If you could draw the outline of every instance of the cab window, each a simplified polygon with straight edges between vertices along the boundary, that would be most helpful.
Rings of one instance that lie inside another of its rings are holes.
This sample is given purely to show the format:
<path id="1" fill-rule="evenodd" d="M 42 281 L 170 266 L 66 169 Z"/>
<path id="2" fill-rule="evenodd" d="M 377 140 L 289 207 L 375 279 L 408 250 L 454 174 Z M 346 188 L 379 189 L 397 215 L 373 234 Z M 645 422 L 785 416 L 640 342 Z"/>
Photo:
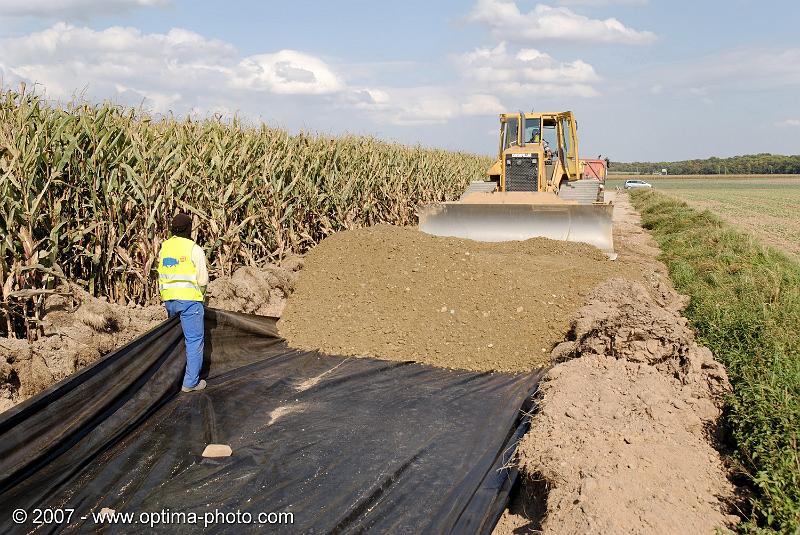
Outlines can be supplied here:
<path id="1" fill-rule="evenodd" d="M 518 118 L 507 118 L 504 124 L 503 133 L 503 148 L 506 149 L 513 145 L 517 145 Z"/>
<path id="2" fill-rule="evenodd" d="M 541 122 L 540 118 L 525 118 L 525 127 L 523 139 L 524 143 L 541 143 Z"/>
<path id="3" fill-rule="evenodd" d="M 562 125 L 563 143 L 565 153 L 569 156 L 571 149 L 571 132 L 570 128 L 571 124 L 569 120 L 565 117 L 562 121 Z"/>
<path id="4" fill-rule="evenodd" d="M 557 133 L 556 126 L 556 121 L 553 119 L 545 119 L 543 125 L 543 139 L 547 144 L 548 148 L 555 153 L 559 146 Z"/>

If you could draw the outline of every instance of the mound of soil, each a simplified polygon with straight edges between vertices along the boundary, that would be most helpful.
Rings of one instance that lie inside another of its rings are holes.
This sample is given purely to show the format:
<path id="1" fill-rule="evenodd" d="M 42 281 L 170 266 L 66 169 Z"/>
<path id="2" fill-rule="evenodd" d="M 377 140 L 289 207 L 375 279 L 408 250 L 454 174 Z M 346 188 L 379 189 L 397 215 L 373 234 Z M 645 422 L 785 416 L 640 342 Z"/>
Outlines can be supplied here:
<path id="1" fill-rule="evenodd" d="M 696 344 L 687 320 L 677 310 L 659 306 L 640 283 L 622 279 L 612 279 L 603 283 L 590 293 L 587 305 L 580 309 L 568 337 L 573 339 L 559 344 L 552 353 L 554 362 L 585 356 L 609 356 L 635 363 L 642 363 L 650 365 L 663 375 L 679 380 L 681 384 L 689 387 L 699 397 L 711 399 L 720 402 L 730 389 L 725 368 L 713 358 L 711 351 L 707 348 Z"/>
<path id="2" fill-rule="evenodd" d="M 599 250 L 590 246 L 538 238 L 521 242 L 483 243 L 468 240 L 430 236 L 411 228 L 384 225 L 336 233 L 322 242 L 306 256 L 303 273 L 278 325 L 281 333 L 293 347 L 352 356 L 368 355 L 389 360 L 412 360 L 441 367 L 512 372 L 528 371 L 548 363 L 551 349 L 566 337 L 572 317 L 595 285 L 619 272 L 620 264 L 609 262 Z"/>
<path id="3" fill-rule="evenodd" d="M 705 438 L 705 429 L 715 420 L 702 418 L 714 407 L 706 399 L 696 398 L 652 367 L 606 356 L 572 360 L 554 369 L 541 386 L 543 402 L 530 431 L 523 440 L 519 454 L 525 474 L 535 474 L 548 483 L 546 515 L 542 527 L 544 533 L 712 533 L 729 522 L 724 500 L 732 497 L 733 491 L 718 453 Z M 522 518 L 519 527 L 529 522 Z"/>
<path id="4" fill-rule="evenodd" d="M 292 293 L 297 277 L 297 273 L 303 266 L 303 257 L 293 256 L 283 260 L 280 266 L 269 264 L 261 268 L 249 267 L 244 267 L 237 269 L 231 277 L 218 278 L 210 282 L 207 290 L 208 300 L 208 305 L 213 308 L 276 317 L 280 317 L 285 306 L 288 296 Z"/>
<path id="5" fill-rule="evenodd" d="M 43 319 L 44 335 L 32 343 L 18 339 L 0 338 L 0 412 L 5 410 L 61 380 L 150 329 L 167 318 L 163 306 L 131 307 L 109 303 L 104 300 L 95 298 L 77 286 L 62 289 L 70 295 L 52 295 L 47 298 Z"/>
<path id="6" fill-rule="evenodd" d="M 616 278 L 601 283 L 588 297 L 588 303 L 577 312 L 567 340 L 553 350 L 552 359 L 558 363 L 544 377 L 539 390 L 539 409 L 532 421 L 531 429 L 520 442 L 517 454 L 523 480 L 521 491 L 496 527 L 495 534 L 526 533 L 713 533 L 718 528 L 735 524 L 740 518 L 728 513 L 736 493 L 718 451 L 713 447 L 724 394 L 731 390 L 725 371 L 708 349 L 698 345 L 681 312 L 687 301 L 669 285 L 664 266 L 654 259 L 657 253 L 648 236 L 625 219 L 614 223 L 624 239 L 618 239 L 621 263 L 640 267 L 647 285 Z M 624 200 L 616 206 L 624 217 L 628 206 Z"/>

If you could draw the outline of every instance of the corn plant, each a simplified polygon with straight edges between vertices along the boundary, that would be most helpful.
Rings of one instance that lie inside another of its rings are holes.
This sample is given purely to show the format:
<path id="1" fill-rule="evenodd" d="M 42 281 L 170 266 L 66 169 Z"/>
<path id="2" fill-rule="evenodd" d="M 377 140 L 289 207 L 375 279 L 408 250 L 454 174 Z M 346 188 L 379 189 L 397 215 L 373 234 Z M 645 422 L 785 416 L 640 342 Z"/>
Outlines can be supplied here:
<path id="1" fill-rule="evenodd" d="M 347 136 L 291 135 L 283 130 L 218 119 L 199 121 L 169 117 L 157 120 L 140 111 L 107 104 L 95 105 L 79 102 L 57 107 L 22 89 L 18 91 L 0 91 L 0 187 L 4 200 L 0 215 L 2 238 L 0 242 L 0 335 L 36 337 L 46 296 L 59 291 L 61 281 L 70 280 L 86 288 L 91 294 L 122 303 L 148 304 L 158 301 L 155 267 L 161 242 L 168 236 L 168 223 L 177 211 L 192 213 L 197 241 L 205 248 L 213 276 L 228 275 L 238 267 L 278 260 L 290 253 L 302 253 L 335 231 L 382 223 L 415 225 L 417 203 L 452 199 L 472 180 L 479 179 L 491 163 L 487 157 L 383 142 L 369 137 Z"/>

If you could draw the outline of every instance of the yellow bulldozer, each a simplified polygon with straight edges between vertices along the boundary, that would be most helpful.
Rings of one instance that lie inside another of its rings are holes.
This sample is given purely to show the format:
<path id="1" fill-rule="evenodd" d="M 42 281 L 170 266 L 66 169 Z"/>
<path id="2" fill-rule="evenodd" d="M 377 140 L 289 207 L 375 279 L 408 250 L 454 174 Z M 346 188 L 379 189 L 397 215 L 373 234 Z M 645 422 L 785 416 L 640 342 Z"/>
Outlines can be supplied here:
<path id="1" fill-rule="evenodd" d="M 498 158 L 488 171 L 486 180 L 471 183 L 457 201 L 425 205 L 418 209 L 420 231 L 435 235 L 458 237 L 487 242 L 522 240 L 538 237 L 586 243 L 596 246 L 611 258 L 615 258 L 612 233 L 612 204 L 604 201 L 604 179 L 584 177 L 583 164 L 578 155 L 577 125 L 572 111 L 548 113 L 509 113 L 500 115 L 500 136 Z"/>

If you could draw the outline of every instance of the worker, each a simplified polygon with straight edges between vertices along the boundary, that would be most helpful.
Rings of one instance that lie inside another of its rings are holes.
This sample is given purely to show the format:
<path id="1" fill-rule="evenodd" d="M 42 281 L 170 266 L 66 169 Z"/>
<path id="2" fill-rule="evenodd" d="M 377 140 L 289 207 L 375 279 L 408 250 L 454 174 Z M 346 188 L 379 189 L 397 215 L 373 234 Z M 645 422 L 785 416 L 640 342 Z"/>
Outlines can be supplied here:
<path id="1" fill-rule="evenodd" d="M 206 387 L 206 381 L 199 378 L 203 360 L 204 342 L 204 299 L 208 278 L 206 259 L 202 249 L 191 239 L 192 225 L 192 218 L 184 213 L 178 213 L 171 222 L 171 230 L 172 236 L 164 242 L 161 247 L 158 266 L 160 295 L 170 318 L 179 314 L 185 340 L 186 356 L 186 364 L 182 387 L 182 392 L 190 392 L 202 390 Z"/>
<path id="2" fill-rule="evenodd" d="M 540 132 L 538 129 L 533 129 L 529 138 L 528 143 L 539 143 L 541 139 Z"/>

